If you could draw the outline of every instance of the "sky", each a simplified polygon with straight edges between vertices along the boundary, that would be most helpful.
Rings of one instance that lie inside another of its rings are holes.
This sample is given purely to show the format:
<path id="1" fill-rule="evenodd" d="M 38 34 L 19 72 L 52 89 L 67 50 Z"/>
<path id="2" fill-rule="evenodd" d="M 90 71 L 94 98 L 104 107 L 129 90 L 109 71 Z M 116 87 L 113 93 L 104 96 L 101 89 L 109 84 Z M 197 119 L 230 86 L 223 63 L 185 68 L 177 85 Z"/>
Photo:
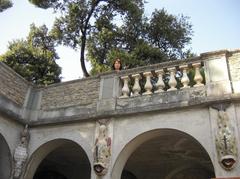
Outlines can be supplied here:
<path id="1" fill-rule="evenodd" d="M 240 49 L 240 0 L 203 0 L 199 1 L 195 0 L 146 0 L 149 2 L 145 4 L 145 15 L 150 17 L 152 12 L 156 9 L 161 9 L 163 8 L 170 14 L 178 16 L 182 14 L 189 17 L 189 21 L 193 26 L 192 28 L 194 32 L 190 46 L 193 52 L 197 54 L 218 50 L 228 49 L 229 50 Z M 28 2 L 28 0 L 12 0 L 13 3 L 13 7 L 1 13 L 0 14 L 0 55 L 7 51 L 8 42 L 17 39 L 26 38 L 29 32 L 30 24 L 33 23 L 38 26 L 45 24 L 50 30 L 56 15 L 50 10 L 44 10 L 36 7 Z M 56 62 L 62 67 L 62 81 L 67 81 L 81 78 L 83 76 L 81 70 L 79 58 L 79 52 L 65 47 L 58 47 L 57 52 L 61 58 Z M 87 68 L 89 69 L 91 65 L 87 64 Z"/>

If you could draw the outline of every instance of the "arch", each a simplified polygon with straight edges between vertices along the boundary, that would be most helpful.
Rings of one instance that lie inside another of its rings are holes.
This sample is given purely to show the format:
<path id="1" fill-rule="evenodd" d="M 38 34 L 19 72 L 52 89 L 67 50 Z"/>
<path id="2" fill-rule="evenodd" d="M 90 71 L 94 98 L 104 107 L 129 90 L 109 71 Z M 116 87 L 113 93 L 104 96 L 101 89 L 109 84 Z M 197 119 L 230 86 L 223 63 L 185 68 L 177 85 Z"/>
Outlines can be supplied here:
<path id="1" fill-rule="evenodd" d="M 9 179 L 11 175 L 11 168 L 12 170 L 11 163 L 11 154 L 10 149 L 5 139 L 1 133 L 0 134 L 0 178 L 3 179 Z"/>
<path id="2" fill-rule="evenodd" d="M 141 156 L 141 152 L 137 152 L 140 147 L 140 150 L 144 148 L 145 150 L 147 145 L 152 145 L 157 142 L 161 146 L 160 142 L 164 142 L 165 141 L 169 148 L 172 144 L 173 146 L 174 144 L 173 149 L 176 148 L 181 145 L 184 145 L 184 142 L 192 142 L 191 148 L 192 147 L 193 147 L 200 151 L 204 158 L 208 163 L 211 167 L 208 166 L 205 168 L 209 167 L 212 172 L 214 173 L 214 168 L 211 159 L 208 154 L 205 148 L 192 136 L 182 131 L 175 129 L 166 128 L 162 129 L 156 129 L 148 131 L 147 131 L 136 136 L 129 142 L 123 147 L 121 151 L 117 157 L 112 170 L 111 177 L 112 178 L 116 179 L 120 179 L 122 171 L 129 168 L 125 168 L 126 165 L 130 158 L 134 158 L 132 154 L 138 154 L 138 156 Z M 168 148 L 166 152 L 166 155 L 171 155 L 171 152 L 178 152 Z M 200 163 L 198 163 L 202 168 L 206 167 L 204 166 Z M 162 147 L 161 151 L 164 147 L 162 143 Z M 181 152 L 185 152 L 187 151 L 183 151 Z M 133 172 L 133 174 L 137 174 L 135 173 Z"/>
<path id="3" fill-rule="evenodd" d="M 82 147 L 74 141 L 67 139 L 54 139 L 43 144 L 36 150 L 34 152 L 31 156 L 27 165 L 26 171 L 23 178 L 27 178 L 40 179 L 44 178 L 47 176 L 58 176 L 58 178 L 66 179 L 71 177 L 72 178 L 78 178 L 80 176 L 84 179 L 90 179 L 91 175 L 91 167 L 89 159 L 86 153 Z M 82 174 L 77 177 L 79 171 Z"/>

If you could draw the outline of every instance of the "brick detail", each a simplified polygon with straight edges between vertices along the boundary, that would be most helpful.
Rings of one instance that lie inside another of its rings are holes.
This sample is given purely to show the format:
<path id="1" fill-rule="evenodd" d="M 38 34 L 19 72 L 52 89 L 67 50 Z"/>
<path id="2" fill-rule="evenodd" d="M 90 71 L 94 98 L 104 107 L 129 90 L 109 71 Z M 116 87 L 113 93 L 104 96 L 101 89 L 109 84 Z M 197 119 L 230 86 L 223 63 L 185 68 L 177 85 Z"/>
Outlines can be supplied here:
<path id="1" fill-rule="evenodd" d="M 240 52 L 236 53 L 233 53 L 232 56 L 231 55 L 228 59 L 230 72 L 232 82 L 233 81 L 240 81 Z"/>
<path id="2" fill-rule="evenodd" d="M 44 110 L 50 110 L 52 109 L 68 107 L 77 105 L 81 105 L 83 106 L 93 108 L 91 107 L 96 107 L 99 96 L 100 78 L 96 77 L 91 77 L 93 78 L 88 78 L 80 80 L 78 80 L 62 83 L 49 86 L 43 89 L 42 92 L 41 109 Z"/>
<path id="3" fill-rule="evenodd" d="M 6 97 L 17 104 L 21 106 L 23 106 L 26 94 L 28 89 L 29 83 L 25 80 L 19 75 L 11 69 L 6 65 L 1 62 L 0 63 L 0 94 Z"/>

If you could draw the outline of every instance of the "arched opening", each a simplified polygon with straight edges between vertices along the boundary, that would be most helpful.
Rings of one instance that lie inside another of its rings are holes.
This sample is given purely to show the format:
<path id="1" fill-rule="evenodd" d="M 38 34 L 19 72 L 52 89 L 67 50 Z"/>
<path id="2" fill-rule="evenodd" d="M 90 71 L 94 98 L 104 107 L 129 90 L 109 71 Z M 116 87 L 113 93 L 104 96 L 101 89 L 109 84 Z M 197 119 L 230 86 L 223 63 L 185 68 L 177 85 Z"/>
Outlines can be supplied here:
<path id="1" fill-rule="evenodd" d="M 136 179 L 207 179 L 215 177 L 213 165 L 210 158 L 208 154 L 201 144 L 195 139 L 191 136 L 183 132 L 177 130 L 171 129 L 159 129 L 157 130 L 149 131 L 138 136 L 125 146 L 118 158 L 114 166 L 113 172 L 112 174 L 114 178 L 119 179 L 129 179 L 133 178 Z M 131 172 L 132 176 L 127 177 L 124 174 L 125 171 Z M 126 158 L 123 160 L 119 158 Z M 119 168 L 122 171 L 118 171 Z"/>
<path id="2" fill-rule="evenodd" d="M 91 168 L 89 160 L 84 150 L 76 143 L 72 141 L 63 139 L 58 139 L 49 142 L 41 146 L 31 157 L 29 165 L 33 165 L 28 167 L 27 172 L 25 176 L 35 179 L 91 179 Z M 42 160 L 36 165 L 37 159 Z"/>
<path id="3" fill-rule="evenodd" d="M 11 155 L 9 147 L 6 141 L 2 135 L 0 133 L 0 178 L 3 179 L 9 179 L 11 174 Z"/>

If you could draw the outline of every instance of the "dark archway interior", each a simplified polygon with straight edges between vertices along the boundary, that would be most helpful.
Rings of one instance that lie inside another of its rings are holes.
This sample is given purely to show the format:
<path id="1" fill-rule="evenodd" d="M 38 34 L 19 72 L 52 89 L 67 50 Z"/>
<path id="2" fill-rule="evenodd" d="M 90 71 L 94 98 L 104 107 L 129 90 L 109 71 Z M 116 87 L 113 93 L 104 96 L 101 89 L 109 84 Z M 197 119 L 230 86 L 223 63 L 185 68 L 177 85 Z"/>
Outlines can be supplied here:
<path id="1" fill-rule="evenodd" d="M 206 151 L 195 139 L 188 135 L 182 132 L 175 130 L 166 129 L 166 130 L 159 130 L 159 136 L 155 137 L 150 140 L 145 142 L 136 149 L 129 158 L 123 170 L 121 179 L 183 179 L 204 179 L 215 178 L 214 169 L 211 161 Z M 129 172 L 134 176 L 126 176 L 125 171 Z"/>
<path id="2" fill-rule="evenodd" d="M 121 175 L 121 179 L 137 179 L 137 178 L 134 174 L 129 171 L 125 170 L 124 169 Z"/>
<path id="3" fill-rule="evenodd" d="M 10 178 L 11 170 L 11 156 L 9 148 L 7 143 L 3 136 L 0 133 L 0 179 L 8 179 Z"/>
<path id="4" fill-rule="evenodd" d="M 91 177 L 91 167 L 88 159 L 86 154 L 80 146 L 70 141 L 68 141 L 48 154 L 45 159 L 41 162 L 33 178 L 34 179 L 90 179 Z"/>

